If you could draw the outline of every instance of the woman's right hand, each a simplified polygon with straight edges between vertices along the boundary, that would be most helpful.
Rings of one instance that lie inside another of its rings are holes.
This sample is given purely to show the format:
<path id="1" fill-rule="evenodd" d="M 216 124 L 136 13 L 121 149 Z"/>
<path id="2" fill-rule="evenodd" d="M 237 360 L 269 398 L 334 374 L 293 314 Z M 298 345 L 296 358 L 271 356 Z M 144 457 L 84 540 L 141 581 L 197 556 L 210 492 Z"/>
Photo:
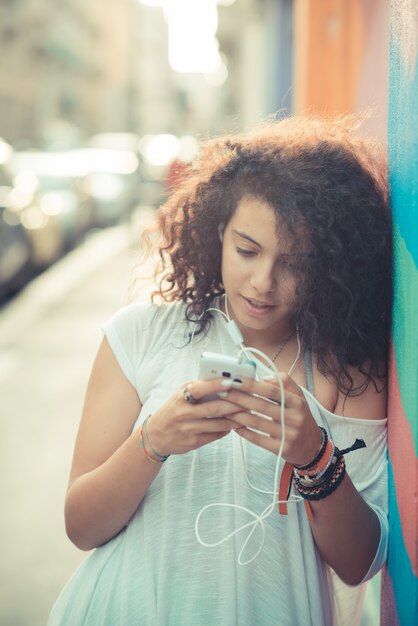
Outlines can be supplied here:
<path id="1" fill-rule="evenodd" d="M 238 425 L 227 417 L 241 410 L 240 406 L 228 401 L 227 396 L 231 381 L 220 378 L 215 380 L 198 380 L 187 383 L 170 397 L 149 419 L 147 423 L 147 435 L 153 449 L 161 455 L 180 454 L 196 449 L 223 437 Z M 213 394 L 223 394 L 219 399 L 204 400 L 208 396 L 213 396 Z M 188 394 L 186 390 L 191 394 L 189 401 L 187 400 Z"/>
<path id="2" fill-rule="evenodd" d="M 71 473 L 66 499 L 65 517 L 68 536 L 80 549 L 89 550 L 104 543 L 121 531 L 131 519 L 162 465 L 150 462 L 145 454 L 141 454 L 138 430 L 134 426 L 142 407 L 136 390 L 125 376 L 106 338 L 104 338 L 97 355 L 90 378 L 75 448 Z M 225 398 L 193 404 L 185 400 L 182 387 L 148 420 L 147 434 L 153 449 L 162 455 L 183 453 L 225 436 L 232 429 L 239 426 L 227 418 L 243 408 Z M 188 386 L 194 398 L 201 400 L 204 395 L 229 391 L 220 381 L 192 381 Z M 210 414 L 217 417 L 209 419 Z"/>

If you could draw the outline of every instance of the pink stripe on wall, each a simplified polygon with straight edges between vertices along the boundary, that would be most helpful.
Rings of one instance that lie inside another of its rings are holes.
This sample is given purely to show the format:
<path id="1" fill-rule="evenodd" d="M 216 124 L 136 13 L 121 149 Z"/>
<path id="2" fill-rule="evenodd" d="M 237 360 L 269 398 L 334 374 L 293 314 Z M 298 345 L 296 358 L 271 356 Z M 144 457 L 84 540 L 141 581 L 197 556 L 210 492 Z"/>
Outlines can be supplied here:
<path id="1" fill-rule="evenodd" d="M 397 613 L 395 596 L 391 577 L 387 567 L 386 566 L 382 572 L 382 584 L 384 585 L 385 593 L 381 597 L 381 626 L 400 626 L 399 618 Z"/>
<path id="2" fill-rule="evenodd" d="M 399 511 L 404 541 L 414 574 L 418 577 L 418 539 L 417 535 L 418 519 L 418 459 L 415 454 L 410 424 L 405 416 L 399 389 L 395 355 L 392 343 L 391 350 L 389 383 L 388 420 L 388 428 L 389 454 L 394 476 Z"/>

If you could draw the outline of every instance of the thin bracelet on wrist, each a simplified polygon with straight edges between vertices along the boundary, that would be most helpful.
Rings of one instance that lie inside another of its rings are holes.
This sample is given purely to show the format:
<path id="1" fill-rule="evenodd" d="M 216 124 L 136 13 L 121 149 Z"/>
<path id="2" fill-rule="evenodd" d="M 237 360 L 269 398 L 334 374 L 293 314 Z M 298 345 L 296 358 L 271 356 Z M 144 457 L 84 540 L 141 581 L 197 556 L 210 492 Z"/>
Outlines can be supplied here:
<path id="1" fill-rule="evenodd" d="M 153 447 L 150 441 L 149 435 L 147 429 L 147 424 L 150 418 L 151 418 L 151 414 L 147 416 L 142 425 L 144 436 L 149 448 L 151 451 L 160 462 L 164 462 L 168 459 L 170 455 L 162 455 L 157 452 Z"/>
<path id="2" fill-rule="evenodd" d="M 145 445 L 143 427 L 141 427 L 139 433 L 141 446 L 143 450 L 146 457 L 151 461 L 156 464 L 161 464 L 164 462 L 160 460 L 156 458 L 155 458 L 150 454 Z"/>

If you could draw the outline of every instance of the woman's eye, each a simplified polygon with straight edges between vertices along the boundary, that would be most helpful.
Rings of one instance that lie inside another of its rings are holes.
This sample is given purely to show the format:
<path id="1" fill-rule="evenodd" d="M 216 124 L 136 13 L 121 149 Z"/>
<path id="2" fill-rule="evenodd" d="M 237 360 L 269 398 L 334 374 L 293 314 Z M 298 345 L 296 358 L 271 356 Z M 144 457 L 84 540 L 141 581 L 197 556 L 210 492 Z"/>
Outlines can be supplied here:
<path id="1" fill-rule="evenodd" d="M 255 255 L 256 254 L 255 252 L 251 250 L 245 249 L 238 247 L 236 247 L 236 251 L 241 255 L 247 257 L 251 257 Z"/>

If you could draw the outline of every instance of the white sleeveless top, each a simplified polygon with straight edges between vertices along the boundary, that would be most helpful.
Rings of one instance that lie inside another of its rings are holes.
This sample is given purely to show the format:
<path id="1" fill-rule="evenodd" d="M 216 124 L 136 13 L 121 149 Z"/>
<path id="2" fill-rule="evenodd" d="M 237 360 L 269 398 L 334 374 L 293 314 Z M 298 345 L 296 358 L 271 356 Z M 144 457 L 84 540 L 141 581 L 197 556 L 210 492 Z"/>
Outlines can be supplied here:
<path id="1" fill-rule="evenodd" d="M 255 491 L 248 484 L 241 451 L 242 442 L 250 481 L 261 490 L 273 491 L 276 456 L 239 438 L 234 432 L 219 441 L 182 455 L 172 455 L 165 463 L 127 527 L 109 542 L 93 551 L 81 565 L 62 591 L 51 612 L 48 626 L 312 626 L 327 626 L 336 623 L 336 608 L 329 568 L 322 561 L 315 547 L 303 504 L 289 504 L 287 516 L 278 515 L 277 506 L 265 521 L 264 544 L 258 557 L 246 566 L 238 563 L 239 554 L 251 528 L 242 530 L 217 547 L 204 547 L 196 540 L 195 519 L 204 506 L 213 503 L 236 504 L 259 514 L 273 501 L 273 496 Z M 104 332 L 124 374 L 138 392 L 142 408 L 134 429 L 187 381 L 197 378 L 197 366 L 202 350 L 236 355 L 236 348 L 229 337 L 222 317 L 215 314 L 208 335 L 188 341 L 189 328 L 185 320 L 185 304 L 157 305 L 135 303 L 120 310 L 103 328 Z M 367 447 L 349 454 L 346 459 L 348 473 L 363 497 L 376 512 L 381 524 L 381 540 L 375 559 L 365 579 L 372 577 L 384 564 L 387 547 L 387 477 L 386 420 L 362 420 L 334 415 L 321 406 L 308 391 L 303 390 L 317 424 L 325 425 L 338 448 L 349 447 L 357 437 L 365 439 Z M 200 518 L 199 531 L 203 542 L 215 543 L 252 520 L 248 512 L 228 506 L 217 506 L 206 510 Z M 242 560 L 250 560 L 263 543 L 263 529 L 257 525 L 243 553 Z"/>

